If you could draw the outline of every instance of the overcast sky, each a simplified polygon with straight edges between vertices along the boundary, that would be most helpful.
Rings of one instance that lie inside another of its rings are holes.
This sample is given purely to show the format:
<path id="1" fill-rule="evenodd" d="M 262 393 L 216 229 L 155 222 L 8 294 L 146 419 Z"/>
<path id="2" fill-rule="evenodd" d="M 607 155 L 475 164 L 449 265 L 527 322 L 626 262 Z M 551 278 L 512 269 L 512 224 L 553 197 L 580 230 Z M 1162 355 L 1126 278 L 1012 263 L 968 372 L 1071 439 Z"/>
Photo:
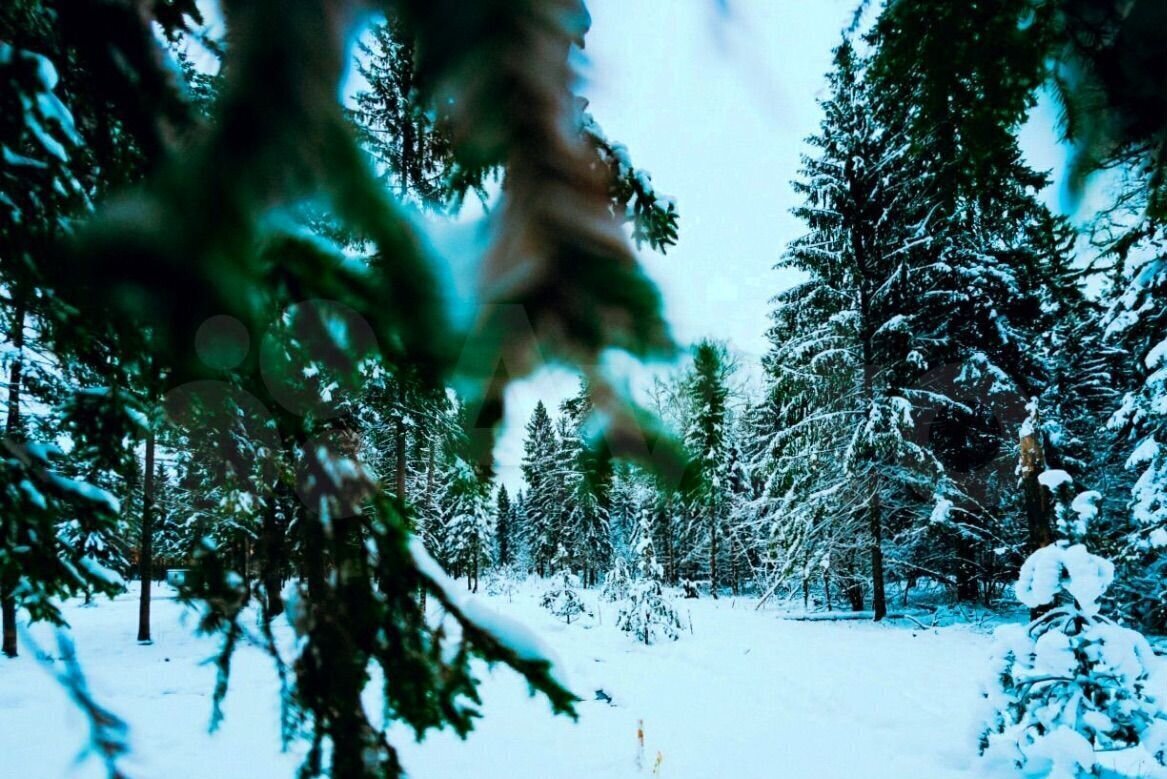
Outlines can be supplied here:
<path id="1" fill-rule="evenodd" d="M 593 113 L 609 137 L 627 144 L 635 164 L 650 171 L 658 188 L 676 197 L 681 218 L 680 243 L 664 257 L 644 251 L 644 261 L 664 293 L 667 316 L 682 343 L 708 336 L 726 340 L 747 358 L 755 359 L 763 353 L 768 299 L 795 279 L 772 269 L 785 243 L 802 231 L 789 212 L 796 202 L 788 181 L 795 176 L 803 138 L 815 130 L 820 116 L 815 100 L 822 88 L 831 53 L 852 13 L 854 0 L 734 0 L 726 17 L 714 0 L 590 0 L 593 25 L 587 39 L 586 93 Z"/>

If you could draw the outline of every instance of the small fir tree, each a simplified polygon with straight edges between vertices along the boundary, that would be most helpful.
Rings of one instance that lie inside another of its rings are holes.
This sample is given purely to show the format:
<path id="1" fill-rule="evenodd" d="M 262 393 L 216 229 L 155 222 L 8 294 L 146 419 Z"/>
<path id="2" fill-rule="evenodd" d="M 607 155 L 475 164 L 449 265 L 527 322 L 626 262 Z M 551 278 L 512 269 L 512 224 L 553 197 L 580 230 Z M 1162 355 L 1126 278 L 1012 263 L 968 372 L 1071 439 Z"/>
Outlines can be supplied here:
<path id="1" fill-rule="evenodd" d="M 570 624 L 576 618 L 582 615 L 592 616 L 575 589 L 579 586 L 579 580 L 571 570 L 566 549 L 561 544 L 557 550 L 553 563 L 556 572 L 551 579 L 551 586 L 544 594 L 541 601 L 542 607 L 548 609 L 552 614 Z"/>
<path id="2" fill-rule="evenodd" d="M 1140 751 L 1143 764 L 1167 764 L 1167 669 L 1155 659 L 1147 641 L 1140 633 L 1120 626 L 1099 613 L 1099 602 L 1114 578 L 1113 563 L 1088 552 L 1084 546 L 1061 542 L 1038 550 L 1023 564 L 1016 588 L 1017 598 L 1032 609 L 1047 610 L 1027 626 L 1011 625 L 997 629 L 996 680 L 984 693 L 993 710 L 980 741 L 980 753 L 992 760 L 1010 763 L 1030 776 L 1073 779 L 1099 775 L 1098 753 L 1123 750 Z"/>
<path id="3" fill-rule="evenodd" d="M 623 557 L 616 557 L 612 568 L 605 577 L 599 597 L 608 602 L 616 602 L 625 600 L 629 594 L 632 582 L 628 565 Z"/>
<path id="4" fill-rule="evenodd" d="M 657 561 L 654 549 L 648 511 L 640 515 L 635 548 L 638 559 L 639 578 L 630 586 L 628 599 L 617 616 L 616 626 L 646 644 L 652 644 L 663 639 L 678 640 L 683 624 L 679 614 L 664 593 L 662 584 L 663 568 Z"/>

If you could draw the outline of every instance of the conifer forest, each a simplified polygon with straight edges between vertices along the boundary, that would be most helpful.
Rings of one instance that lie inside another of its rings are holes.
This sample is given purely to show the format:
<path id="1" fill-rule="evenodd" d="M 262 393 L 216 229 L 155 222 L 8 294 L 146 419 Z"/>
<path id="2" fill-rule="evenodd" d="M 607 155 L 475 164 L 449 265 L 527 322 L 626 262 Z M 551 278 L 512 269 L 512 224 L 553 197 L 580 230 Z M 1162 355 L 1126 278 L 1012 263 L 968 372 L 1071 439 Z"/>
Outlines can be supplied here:
<path id="1" fill-rule="evenodd" d="M 187 777 L 191 779 L 721 779 L 1167 779 L 1167 0 L 0 0 L 0 779 Z"/>

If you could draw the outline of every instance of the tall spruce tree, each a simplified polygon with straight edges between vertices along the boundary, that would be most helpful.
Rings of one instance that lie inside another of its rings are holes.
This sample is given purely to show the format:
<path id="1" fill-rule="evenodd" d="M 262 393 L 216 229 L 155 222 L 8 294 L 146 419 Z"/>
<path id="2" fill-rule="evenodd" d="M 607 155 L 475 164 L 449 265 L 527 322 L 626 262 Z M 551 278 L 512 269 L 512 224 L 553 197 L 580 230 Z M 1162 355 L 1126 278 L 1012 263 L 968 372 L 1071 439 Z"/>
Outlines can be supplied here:
<path id="1" fill-rule="evenodd" d="M 450 135 L 451 129 L 445 117 L 423 102 L 414 38 L 401 19 L 395 16 L 373 26 L 359 46 L 358 72 L 366 84 L 356 94 L 352 113 L 363 143 L 380 167 L 383 179 L 399 198 L 429 207 L 443 208 L 453 196 L 459 198 L 470 188 L 481 190 L 481 171 L 470 177 L 458 163 Z"/>
<path id="2" fill-rule="evenodd" d="M 726 347 L 704 339 L 693 348 L 693 363 L 682 386 L 686 410 L 684 439 L 695 465 L 701 472 L 701 477 L 686 498 L 689 509 L 705 527 L 704 535 L 711 595 L 717 599 L 719 582 L 718 564 L 728 510 L 729 494 L 730 439 L 729 378 L 732 368 Z"/>
<path id="3" fill-rule="evenodd" d="M 890 529 L 926 512 L 940 470 L 929 452 L 914 439 L 913 406 L 905 385 L 922 360 L 910 300 L 922 248 L 928 246 L 928 216 L 921 199 L 926 184 L 909 165 L 903 136 L 879 122 L 878 108 L 865 81 L 864 64 L 846 39 L 836 50 L 820 133 L 808 140 L 818 153 L 804 158 L 803 177 L 794 185 L 807 201 L 794 212 L 812 231 L 792 244 L 782 265 L 808 273 L 809 281 L 779 297 L 768 367 L 777 418 L 766 460 L 776 539 L 792 550 L 787 534 L 800 535 L 802 548 L 780 565 L 782 571 L 808 570 L 809 555 L 826 561 L 825 551 L 810 552 L 809 540 L 839 537 L 821 527 L 849 526 L 840 536 L 862 536 L 875 619 L 886 615 L 884 538 Z M 858 605 L 854 551 L 831 560 L 849 580 L 852 605 Z M 811 452 L 791 448 L 810 440 Z"/>
<path id="4" fill-rule="evenodd" d="M 1122 539 L 1121 569 L 1126 581 L 1120 593 L 1123 611 L 1149 628 L 1160 629 L 1167 624 L 1167 588 L 1163 584 L 1167 566 L 1167 316 L 1162 302 L 1167 294 L 1167 262 L 1161 254 L 1134 261 L 1126 286 L 1106 318 L 1108 340 L 1120 346 L 1135 363 L 1134 383 L 1124 394 L 1109 424 L 1119 435 L 1120 450 L 1126 457 L 1125 466 L 1135 478 L 1129 492 L 1127 531 Z"/>
<path id="5" fill-rule="evenodd" d="M 494 522 L 496 539 L 495 544 L 497 551 L 497 562 L 499 566 L 509 566 L 512 561 L 512 536 L 514 532 L 513 519 L 513 511 L 505 483 L 499 487 L 496 499 L 495 517 Z"/>
<path id="6" fill-rule="evenodd" d="M 560 442 L 552 420 L 544 404 L 540 400 L 526 426 L 522 472 L 527 487 L 525 509 L 527 532 L 531 563 L 541 577 L 546 574 L 559 545 L 560 520 L 564 505 L 562 499 L 563 485 L 558 477 Z"/>
<path id="7" fill-rule="evenodd" d="M 585 588 L 598 583 L 600 572 L 606 569 L 610 561 L 612 548 L 610 522 L 612 478 L 612 463 L 610 457 L 605 456 L 604 443 L 591 440 L 593 435 L 586 427 L 591 421 L 593 406 L 588 383 L 583 380 L 576 395 L 565 401 L 561 407 L 565 433 L 561 438 L 560 477 L 565 487 L 567 502 L 563 542 L 569 544 L 573 556 L 582 568 L 582 580 Z"/>
<path id="8" fill-rule="evenodd" d="M 1083 312 L 1077 274 L 1068 261 L 1074 240 L 1065 222 L 1052 216 L 1037 196 L 1047 177 L 1025 165 L 1016 136 L 1036 97 L 1052 4 L 1034 10 L 1021 2 L 972 9 L 966 14 L 936 3 L 907 1 L 888 5 L 869 36 L 874 48 L 871 83 L 881 96 L 880 121 L 901 128 L 906 153 L 930 183 L 926 199 L 930 240 L 910 294 L 919 303 L 915 323 L 924 369 L 915 383 L 933 398 L 919 415 L 921 439 L 944 465 L 949 477 L 945 491 L 952 510 L 938 512 L 930 526 L 914 534 L 912 547 L 903 551 L 916 566 L 950 576 L 961 599 L 988 598 L 1006 584 L 1026 554 L 1024 535 L 1010 518 L 1018 508 L 1011 476 L 1017 457 L 1017 427 L 1025 420 L 1025 402 L 1048 392 L 1055 381 L 1060 348 L 1056 343 Z M 1045 415 L 1047 425 L 1034 432 L 1054 465 L 1062 466 L 1050 432 L 1061 426 L 1057 416 Z M 974 39 L 988 35 L 1000 46 L 995 56 L 988 58 Z M 912 64 L 906 60 L 907 47 L 924 54 Z"/>

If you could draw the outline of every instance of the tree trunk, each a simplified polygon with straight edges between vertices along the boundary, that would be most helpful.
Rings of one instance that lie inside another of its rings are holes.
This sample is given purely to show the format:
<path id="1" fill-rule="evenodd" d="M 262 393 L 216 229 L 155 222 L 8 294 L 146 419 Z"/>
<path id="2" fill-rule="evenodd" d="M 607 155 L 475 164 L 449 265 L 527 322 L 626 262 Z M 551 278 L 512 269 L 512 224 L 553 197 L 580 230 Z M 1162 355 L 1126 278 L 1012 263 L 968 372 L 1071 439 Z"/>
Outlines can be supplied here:
<path id="1" fill-rule="evenodd" d="M 8 390 L 8 404 L 5 433 L 10 442 L 21 442 L 24 438 L 20 408 L 23 371 L 26 309 L 23 296 L 18 296 L 13 314 L 13 327 L 11 339 L 15 354 L 10 370 Z M 19 576 L 14 573 L 0 579 L 0 622 L 2 626 L 2 640 L 0 650 L 5 656 L 15 658 L 18 653 L 18 642 L 16 628 L 17 608 L 13 593 L 19 581 Z M 7 537 L 9 524 L 13 522 L 13 518 L 0 518 L 0 548 L 5 548 L 11 543 Z"/>
<path id="2" fill-rule="evenodd" d="M 16 605 L 14 597 L 10 594 L 13 589 L 9 582 L 0 584 L 0 617 L 3 623 L 3 632 L 2 651 L 5 656 L 15 658 L 18 654 L 18 644 L 16 628 Z"/>
<path id="3" fill-rule="evenodd" d="M 882 543 L 882 512 L 879 477 L 876 473 L 872 481 L 872 493 L 868 509 L 869 530 L 871 542 L 872 609 L 875 621 L 881 621 L 886 614 L 886 608 Z M 870 304 L 865 283 L 861 288 L 860 300 L 862 321 L 863 387 L 866 404 L 870 414 L 874 409 L 876 390 L 874 384 L 874 334 L 871 322 Z M 874 472 L 877 463 L 872 462 L 871 466 Z"/>
<path id="4" fill-rule="evenodd" d="M 728 542 L 730 551 L 731 581 L 732 594 L 736 597 L 740 595 L 740 586 L 738 568 L 738 557 L 734 548 L 733 537 L 731 533 Z"/>
<path id="5" fill-rule="evenodd" d="M 717 599 L 717 564 L 718 542 L 718 533 L 717 512 L 715 502 L 709 506 L 710 516 L 710 590 L 713 599 Z"/>
<path id="6" fill-rule="evenodd" d="M 432 512 L 434 493 L 434 488 L 436 477 L 436 443 L 432 434 L 428 443 L 426 479 L 424 503 L 428 509 Z"/>
<path id="7" fill-rule="evenodd" d="M 979 599 L 980 591 L 978 584 L 977 567 L 975 558 L 976 552 L 975 544 L 963 534 L 957 541 L 956 545 L 958 557 L 956 564 L 956 592 L 958 601 L 974 603 Z"/>
<path id="8" fill-rule="evenodd" d="M 860 235 L 852 230 L 852 240 L 857 263 L 862 276 L 859 289 L 860 317 L 860 334 L 863 362 L 863 386 L 864 398 L 869 414 L 875 410 L 876 392 L 874 373 L 876 368 L 874 350 L 875 326 L 871 309 L 871 295 L 868 278 L 868 258 L 874 254 L 868 251 L 867 244 Z M 880 492 L 881 484 L 874 456 L 871 465 L 873 473 L 871 498 L 868 508 L 869 529 L 871 540 L 872 609 L 875 621 L 880 621 L 886 614 L 886 608 L 882 543 L 882 510 Z"/>
<path id="9" fill-rule="evenodd" d="M 479 551 L 477 547 L 475 549 L 475 558 L 473 563 L 474 579 L 474 585 L 473 592 L 478 593 L 479 583 L 480 565 L 481 561 L 479 555 Z"/>
<path id="10" fill-rule="evenodd" d="M 1037 550 L 1053 542 L 1051 495 L 1038 479 L 1046 466 L 1036 412 L 1024 428 L 1020 440 L 1020 458 L 1019 467 L 1024 506 L 1027 520 L 1027 552 L 1031 554 Z M 1031 618 L 1035 619 L 1048 610 L 1048 606 L 1031 609 Z"/>
<path id="11" fill-rule="evenodd" d="M 403 379 L 399 376 L 397 380 L 397 402 L 398 406 L 395 424 L 394 440 L 395 456 L 395 482 L 397 499 L 405 501 L 407 466 L 407 441 L 404 417 L 404 403 L 405 393 L 402 384 Z"/>
<path id="12" fill-rule="evenodd" d="M 664 548 L 666 579 L 669 583 L 673 584 L 677 581 L 678 575 L 677 567 L 673 547 L 673 540 L 671 530 L 669 523 L 667 511 L 662 508 L 658 515 L 658 525 L 662 531 L 664 539 Z"/>
<path id="13" fill-rule="evenodd" d="M 863 611 L 863 597 L 862 586 L 856 581 L 851 581 L 845 587 L 844 592 L 852 611 Z"/>
<path id="14" fill-rule="evenodd" d="M 245 596 L 245 602 L 250 600 L 252 585 L 251 571 L 252 549 L 251 539 L 245 535 L 242 541 L 242 568 Z"/>
<path id="15" fill-rule="evenodd" d="M 155 431 L 151 428 L 147 435 L 145 449 L 145 468 L 143 488 L 143 503 L 141 527 L 139 574 L 141 585 L 141 591 L 139 609 L 138 641 L 144 643 L 152 643 L 150 619 L 151 593 L 153 574 L 153 534 L 154 512 L 155 448 L 156 440 Z"/>
<path id="16" fill-rule="evenodd" d="M 282 593 L 284 559 L 285 527 L 281 519 L 283 508 L 288 497 L 282 483 L 277 483 L 273 489 L 268 508 L 264 515 L 260 533 L 259 550 L 260 577 L 264 595 L 264 609 L 263 618 L 268 621 L 284 612 Z"/>
<path id="17" fill-rule="evenodd" d="M 882 529 L 881 500 L 877 491 L 872 498 L 870 508 L 870 532 L 872 537 L 871 556 L 872 580 L 872 608 L 874 621 L 881 621 L 886 615 L 887 611 L 886 607 L 882 542 Z"/>

